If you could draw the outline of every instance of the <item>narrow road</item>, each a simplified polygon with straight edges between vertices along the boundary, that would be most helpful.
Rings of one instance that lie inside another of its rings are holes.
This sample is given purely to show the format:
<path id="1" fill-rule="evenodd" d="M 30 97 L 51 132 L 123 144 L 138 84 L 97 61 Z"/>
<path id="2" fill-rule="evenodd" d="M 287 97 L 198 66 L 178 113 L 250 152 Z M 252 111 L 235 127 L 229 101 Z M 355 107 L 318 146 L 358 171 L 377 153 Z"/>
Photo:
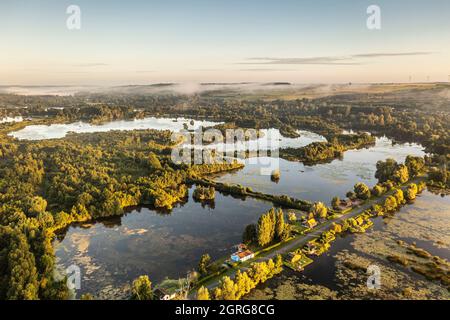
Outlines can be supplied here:
<path id="1" fill-rule="evenodd" d="M 384 202 L 387 197 L 393 194 L 394 190 L 392 190 L 387 192 L 383 195 L 375 199 L 366 201 L 366 203 L 354 208 L 349 212 L 336 219 L 330 220 L 321 225 L 310 233 L 302 236 L 298 236 L 289 242 L 278 247 L 269 252 L 253 259 L 249 262 L 261 262 L 275 257 L 279 254 L 283 254 L 304 246 L 310 241 L 321 235 L 324 231 L 329 230 L 333 223 L 339 223 L 345 220 L 356 216 L 368 209 L 374 204 L 380 203 Z M 225 272 L 210 283 L 204 286 L 210 290 L 211 290 L 218 286 L 220 281 L 223 276 L 228 276 L 233 279 L 238 269 L 242 272 L 248 269 L 247 265 L 240 267 L 231 269 Z M 417 183 L 418 179 L 414 179 L 413 181 L 409 181 L 400 188 L 404 191 L 409 183 Z M 188 299 L 195 299 L 195 293 L 191 292 Z"/>
<path id="2" fill-rule="evenodd" d="M 355 208 L 351 211 L 336 219 L 330 220 L 323 224 L 318 228 L 313 230 L 312 232 L 302 236 L 298 236 L 289 242 L 281 246 L 281 248 L 276 248 L 268 253 L 251 260 L 251 262 L 260 262 L 268 260 L 275 257 L 279 254 L 283 254 L 292 251 L 297 248 L 303 247 L 305 245 L 310 241 L 318 237 L 322 233 L 330 228 L 333 222 L 337 223 L 341 222 L 346 219 L 356 216 L 365 210 L 371 207 L 374 202 L 369 201 L 361 206 Z M 245 266 L 240 267 L 231 269 L 225 272 L 212 282 L 204 286 L 210 290 L 211 290 L 218 286 L 220 281 L 223 276 L 228 276 L 234 280 L 237 270 L 243 272 L 249 269 Z M 377 199 L 379 200 L 383 200 L 392 193 L 390 192 Z M 190 300 L 195 298 L 195 293 L 191 293 L 189 296 Z"/>

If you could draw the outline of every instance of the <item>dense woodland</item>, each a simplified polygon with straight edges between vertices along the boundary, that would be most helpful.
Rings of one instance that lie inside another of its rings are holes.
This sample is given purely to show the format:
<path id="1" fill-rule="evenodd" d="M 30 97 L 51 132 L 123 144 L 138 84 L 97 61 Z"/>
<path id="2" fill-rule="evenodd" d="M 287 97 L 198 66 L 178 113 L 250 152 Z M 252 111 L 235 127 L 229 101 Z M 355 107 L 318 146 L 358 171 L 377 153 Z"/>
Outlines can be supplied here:
<path id="1" fill-rule="evenodd" d="M 140 205 L 148 205 L 158 208 L 170 210 L 175 203 L 182 201 L 187 197 L 186 180 L 190 178 L 240 167 L 237 163 L 194 166 L 175 165 L 170 159 L 170 132 L 148 130 L 132 132 L 113 132 L 98 134 L 73 135 L 63 140 L 53 140 L 38 142 L 15 142 L 4 139 L 0 161 L 0 243 L 0 299 L 67 298 L 67 293 L 63 284 L 52 280 L 54 258 L 51 243 L 54 232 L 64 229 L 71 223 L 85 221 L 102 217 L 122 214 L 125 207 Z"/>
<path id="2" fill-rule="evenodd" d="M 45 119 L 49 117 L 54 121 L 66 122 L 81 120 L 97 123 L 114 119 L 124 119 L 148 116 L 179 115 L 195 118 L 222 121 L 244 128 L 279 128 L 282 134 L 295 137 L 295 129 L 299 128 L 316 132 L 329 138 L 345 129 L 367 131 L 379 135 L 386 135 L 399 141 L 417 142 L 424 145 L 428 152 L 446 155 L 450 154 L 450 101 L 444 97 L 449 87 L 444 85 L 428 90 L 416 90 L 410 89 L 388 94 L 342 94 L 319 98 L 287 100 L 261 100 L 257 98 L 246 100 L 238 95 L 232 99 L 215 96 L 213 91 L 190 95 L 175 94 L 169 91 L 164 94 L 86 93 L 65 97 L 43 96 L 20 96 L 8 94 L 0 94 L 0 117 L 20 115 L 26 118 Z"/>
<path id="3" fill-rule="evenodd" d="M 19 96 L 0 93 L 0 118 L 7 116 L 20 116 L 33 119 L 18 123 L 0 123 L 0 299 L 68 299 L 69 293 L 64 282 L 53 279 L 55 261 L 52 243 L 54 235 L 72 223 L 120 214 L 129 206 L 146 205 L 168 210 L 176 203 L 185 200 L 188 183 L 196 182 L 208 188 L 199 187 L 198 196 L 200 200 L 212 198 L 215 190 L 246 196 L 253 196 L 292 208 L 311 210 L 311 203 L 283 196 L 264 195 L 244 187 L 216 184 L 205 178 L 209 174 L 242 167 L 237 163 L 186 166 L 174 164 L 170 159 L 171 149 L 174 145 L 168 131 L 147 130 L 88 134 L 71 134 L 63 139 L 32 142 L 14 140 L 5 134 L 31 123 L 71 122 L 80 120 L 95 123 L 116 119 L 127 119 L 149 116 L 180 116 L 221 121 L 243 128 L 279 128 L 282 135 L 296 137 L 296 129 L 310 130 L 326 137 L 328 142 L 315 143 L 303 148 L 281 150 L 280 155 L 284 158 L 312 163 L 326 161 L 341 156 L 346 150 L 371 146 L 374 142 L 374 135 L 386 135 L 396 140 L 421 143 L 429 154 L 423 162 L 412 158 L 403 165 L 388 161 L 376 167 L 381 189 L 393 176 L 397 183 L 403 183 L 406 174 L 420 170 L 427 164 L 431 184 L 441 187 L 449 187 L 448 162 L 450 158 L 450 114 L 444 104 L 435 103 L 429 108 L 423 106 L 407 107 L 396 100 L 378 99 L 375 105 L 364 103 L 366 96 L 286 100 L 253 100 L 213 98 L 209 95 L 196 94 L 191 96 L 172 94 L 151 95 L 129 94 L 84 94 L 66 97 L 48 96 Z M 267 231 L 251 235 L 262 245 L 288 236 L 289 232 L 279 214 L 272 212 L 261 218 L 259 230 Z M 362 186 L 355 187 L 356 197 L 364 197 L 368 190 Z M 355 130 L 356 134 L 342 135 L 343 128 Z M 222 293 L 216 291 L 213 297 L 220 298 L 227 284 L 223 283 Z M 382 192 L 375 188 L 368 193 Z"/>

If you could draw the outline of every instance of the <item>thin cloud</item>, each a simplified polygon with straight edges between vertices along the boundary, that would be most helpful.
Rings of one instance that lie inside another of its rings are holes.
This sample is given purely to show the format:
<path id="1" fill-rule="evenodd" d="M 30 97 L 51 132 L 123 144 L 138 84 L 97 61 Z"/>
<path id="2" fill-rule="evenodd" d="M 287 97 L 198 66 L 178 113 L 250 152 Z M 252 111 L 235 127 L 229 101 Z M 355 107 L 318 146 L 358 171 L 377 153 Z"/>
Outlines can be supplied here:
<path id="1" fill-rule="evenodd" d="M 427 55 L 432 54 L 432 52 L 396 52 L 392 53 L 373 53 L 359 54 L 344 56 L 330 56 L 316 57 L 294 58 L 265 57 L 256 57 L 246 58 L 247 62 L 243 62 L 238 64 L 253 65 L 358 65 L 365 64 L 369 58 L 370 59 L 388 57 L 414 56 Z M 366 60 L 366 62 L 360 61 L 362 60 Z"/>
<path id="2" fill-rule="evenodd" d="M 82 63 L 80 64 L 76 64 L 72 66 L 77 67 L 95 67 L 104 66 L 108 66 L 108 64 L 104 63 Z"/>
<path id="3" fill-rule="evenodd" d="M 367 58 L 386 57 L 406 56 L 412 56 L 429 55 L 434 53 L 432 52 L 403 52 L 399 53 L 375 53 L 361 54 L 353 55 L 353 57 Z"/>
<path id="4" fill-rule="evenodd" d="M 351 61 L 354 60 L 350 57 L 319 57 L 297 58 L 260 58 L 256 57 L 247 59 L 247 60 L 253 62 L 245 62 L 240 64 L 253 65 L 265 65 L 263 64 L 272 65 L 356 65 L 361 63 Z"/>

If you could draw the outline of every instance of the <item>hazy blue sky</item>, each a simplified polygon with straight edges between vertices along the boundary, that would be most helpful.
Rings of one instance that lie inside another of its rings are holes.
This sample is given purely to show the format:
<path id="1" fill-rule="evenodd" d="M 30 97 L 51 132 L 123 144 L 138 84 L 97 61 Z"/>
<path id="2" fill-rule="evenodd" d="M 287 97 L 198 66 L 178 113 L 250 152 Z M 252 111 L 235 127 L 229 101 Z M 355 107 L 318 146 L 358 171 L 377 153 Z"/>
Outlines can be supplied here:
<path id="1" fill-rule="evenodd" d="M 321 82 L 407 82 L 411 74 L 414 81 L 447 81 L 450 70 L 450 0 L 419 1 L 415 0 L 346 0 L 291 0 L 204 0 L 119 1 L 93 0 L 0 0 L 0 84 L 138 84 L 160 82 L 292 81 L 298 83 Z M 372 4 L 381 6 L 381 30 L 370 30 L 366 28 L 367 7 Z M 74 3 L 81 8 L 81 30 L 68 30 L 66 8 Z"/>

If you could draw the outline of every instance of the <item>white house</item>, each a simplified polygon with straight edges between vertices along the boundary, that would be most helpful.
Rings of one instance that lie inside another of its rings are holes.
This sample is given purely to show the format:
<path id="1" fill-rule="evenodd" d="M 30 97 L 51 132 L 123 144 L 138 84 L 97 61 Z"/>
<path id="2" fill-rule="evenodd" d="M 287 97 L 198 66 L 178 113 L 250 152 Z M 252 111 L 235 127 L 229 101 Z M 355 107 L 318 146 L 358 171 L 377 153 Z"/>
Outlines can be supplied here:
<path id="1" fill-rule="evenodd" d="M 237 262 L 243 262 L 248 260 L 254 258 L 254 254 L 253 252 L 249 250 L 245 250 L 245 251 L 233 253 L 231 256 L 231 260 Z"/>

